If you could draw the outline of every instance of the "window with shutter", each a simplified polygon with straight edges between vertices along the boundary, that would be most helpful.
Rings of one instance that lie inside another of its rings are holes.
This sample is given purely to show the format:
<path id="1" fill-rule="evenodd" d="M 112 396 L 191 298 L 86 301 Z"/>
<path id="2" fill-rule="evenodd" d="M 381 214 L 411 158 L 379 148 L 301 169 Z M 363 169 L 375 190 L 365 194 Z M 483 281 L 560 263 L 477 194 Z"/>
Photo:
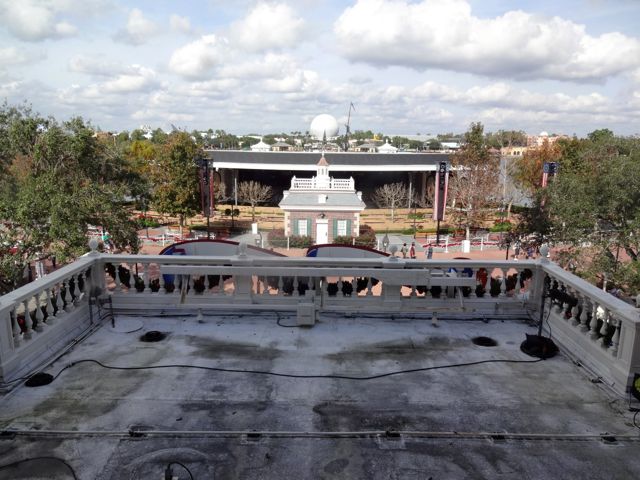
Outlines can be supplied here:
<path id="1" fill-rule="evenodd" d="M 348 220 L 337 220 L 337 235 L 340 236 L 345 236 L 350 235 L 348 231 Z"/>
<path id="2" fill-rule="evenodd" d="M 308 235 L 308 220 L 306 219 L 298 219 L 297 222 L 298 231 L 298 235 L 303 236 Z"/>

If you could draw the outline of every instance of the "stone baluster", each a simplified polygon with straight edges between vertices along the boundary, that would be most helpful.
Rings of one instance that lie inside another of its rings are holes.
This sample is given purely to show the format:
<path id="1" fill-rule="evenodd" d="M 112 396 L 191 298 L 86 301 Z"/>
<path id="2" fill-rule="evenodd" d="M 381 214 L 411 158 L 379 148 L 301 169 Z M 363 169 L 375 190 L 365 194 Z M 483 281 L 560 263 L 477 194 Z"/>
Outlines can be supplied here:
<path id="1" fill-rule="evenodd" d="M 277 286 L 278 291 L 277 295 L 282 296 L 284 295 L 283 286 L 283 278 L 284 277 L 280 276 L 278 278 L 278 288 Z"/>
<path id="2" fill-rule="evenodd" d="M 64 283 L 64 288 L 62 296 L 62 298 L 64 305 L 64 310 L 68 313 L 72 311 L 74 307 L 73 308 L 73 303 L 70 297 L 70 291 L 69 293 L 70 288 L 68 279 Z"/>
<path id="3" fill-rule="evenodd" d="M 147 263 L 142 265 L 143 270 L 141 275 L 144 283 L 145 284 L 144 293 L 152 293 L 151 284 L 151 264 Z"/>
<path id="4" fill-rule="evenodd" d="M 193 275 L 189 275 L 187 276 L 188 286 L 188 290 L 187 295 L 190 296 L 195 296 L 196 293 L 194 288 L 195 284 L 195 276 Z"/>
<path id="5" fill-rule="evenodd" d="M 87 297 L 87 289 L 88 273 L 88 269 L 83 271 L 78 274 L 78 288 L 79 294 L 78 301 L 84 301 Z"/>
<path id="6" fill-rule="evenodd" d="M 580 327 L 581 331 L 585 333 L 589 331 L 589 318 L 588 313 L 590 304 L 588 297 L 582 295 L 580 296 L 581 302 L 581 311 L 579 319 L 580 321 Z"/>
<path id="7" fill-rule="evenodd" d="M 581 322 L 579 316 L 580 310 L 580 306 L 579 295 L 577 291 L 573 289 L 570 289 L 570 294 L 575 300 L 575 304 L 571 310 L 571 322 L 573 326 L 578 326 Z"/>
<path id="8" fill-rule="evenodd" d="M 602 337 L 602 345 L 605 349 L 608 345 L 606 343 L 606 338 L 610 324 L 610 312 L 605 307 L 604 312 L 602 325 L 599 332 Z"/>
<path id="9" fill-rule="evenodd" d="M 36 310 L 35 311 L 35 321 L 36 319 L 34 330 L 37 332 L 42 332 L 44 329 L 44 316 L 41 305 L 41 296 L 42 292 L 34 294 L 33 298 L 35 305 Z"/>
<path id="10" fill-rule="evenodd" d="M 499 269 L 500 273 L 500 292 L 498 296 L 503 297 L 507 295 L 507 286 L 506 281 L 507 277 L 508 269 Z"/>
<path id="11" fill-rule="evenodd" d="M 263 296 L 268 296 L 269 294 L 268 280 L 267 276 L 263 276 L 258 279 L 258 281 L 262 283 L 262 289 L 260 293 Z"/>
<path id="12" fill-rule="evenodd" d="M 117 264 L 113 266 L 115 266 L 115 279 L 114 277 L 115 284 L 115 288 L 116 292 L 122 292 L 124 287 L 123 286 L 121 282 L 119 265 Z"/>
<path id="13" fill-rule="evenodd" d="M 298 295 L 298 297 L 300 293 L 299 290 L 299 281 L 298 276 L 295 276 L 293 280 L 293 289 L 292 296 Z"/>
<path id="14" fill-rule="evenodd" d="M 63 285 L 62 283 L 57 286 L 56 291 L 56 318 L 59 318 L 65 314 L 64 306 L 64 302 L 62 298 L 62 291 Z"/>
<path id="15" fill-rule="evenodd" d="M 24 312 L 24 331 L 23 338 L 27 339 L 27 340 L 32 338 L 32 332 L 33 322 L 29 310 L 29 303 L 28 299 L 23 300 Z"/>
<path id="16" fill-rule="evenodd" d="M 611 340 L 611 344 L 608 349 L 612 356 L 617 357 L 620 340 L 621 331 L 622 325 L 622 321 L 619 317 L 614 319 L 614 326 L 615 330 Z"/>
<path id="17" fill-rule="evenodd" d="M 159 284 L 158 294 L 163 293 L 161 294 L 165 294 L 167 293 L 165 281 L 164 276 L 161 272 L 160 267 L 158 264 Z"/>
<path id="18" fill-rule="evenodd" d="M 20 344 L 22 340 L 21 335 L 21 329 L 18 323 L 17 318 L 16 305 L 10 311 L 11 328 L 12 332 L 13 342 L 14 348 L 17 348 Z"/>
<path id="19" fill-rule="evenodd" d="M 409 297 L 416 297 L 417 295 L 416 289 L 416 285 L 412 283 L 411 285 L 411 289 L 409 295 Z"/>
<path id="20" fill-rule="evenodd" d="M 56 318 L 54 314 L 54 309 L 52 299 L 53 295 L 53 291 L 50 289 L 46 289 L 44 293 L 45 293 L 46 297 L 46 304 L 45 308 L 46 310 L 47 316 L 46 320 L 48 325 L 51 325 L 55 323 Z"/>

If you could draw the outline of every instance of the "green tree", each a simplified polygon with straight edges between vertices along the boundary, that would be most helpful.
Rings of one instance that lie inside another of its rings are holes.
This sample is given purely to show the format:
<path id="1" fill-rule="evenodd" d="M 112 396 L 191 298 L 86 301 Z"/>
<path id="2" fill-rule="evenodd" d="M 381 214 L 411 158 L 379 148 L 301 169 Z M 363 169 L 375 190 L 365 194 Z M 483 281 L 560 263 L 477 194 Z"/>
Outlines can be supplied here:
<path id="1" fill-rule="evenodd" d="M 549 235 L 552 241 L 569 249 L 569 256 L 579 256 L 586 250 L 589 254 L 584 266 L 579 262 L 578 272 L 592 278 L 605 274 L 613 283 L 631 289 L 633 293 L 640 288 L 640 279 L 633 276 L 639 270 L 640 236 L 640 139 L 616 137 L 606 134 L 580 141 L 574 148 L 567 150 L 571 155 L 568 159 L 561 158 L 561 170 L 547 190 L 545 207 L 550 221 Z"/>
<path id="2" fill-rule="evenodd" d="M 124 203 L 127 187 L 122 181 L 125 175 L 122 158 L 110 151 L 93 134 L 94 130 L 79 117 L 60 124 L 51 118 L 45 119 L 23 107 L 9 107 L 5 104 L 0 110 L 0 127 L 7 135 L 0 143 L 0 156 L 3 160 L 4 172 L 0 177 L 0 247 L 3 251 L 0 266 L 0 289 L 4 292 L 19 285 L 25 266 L 35 259 L 55 255 L 62 263 L 87 251 L 86 225 L 101 225 L 109 230 L 117 248 L 137 251 L 138 246 L 135 223 L 129 219 L 129 212 Z"/>
<path id="3" fill-rule="evenodd" d="M 152 203 L 159 212 L 178 217 L 181 230 L 184 225 L 185 219 L 199 211 L 200 205 L 199 184 L 195 160 L 198 150 L 197 146 L 186 132 L 173 132 L 165 144 L 160 149 L 151 170 L 151 177 L 153 182 Z"/>

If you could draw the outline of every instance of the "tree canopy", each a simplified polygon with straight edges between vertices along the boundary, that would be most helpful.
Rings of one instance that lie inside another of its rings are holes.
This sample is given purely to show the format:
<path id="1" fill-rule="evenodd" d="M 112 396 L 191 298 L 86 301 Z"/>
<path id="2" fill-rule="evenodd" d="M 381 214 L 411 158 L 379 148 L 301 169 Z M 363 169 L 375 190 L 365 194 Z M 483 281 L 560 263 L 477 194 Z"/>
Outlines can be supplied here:
<path id="1" fill-rule="evenodd" d="M 5 104 L 0 109 L 0 167 L 3 171 L 0 177 L 0 247 L 2 260 L 0 264 L 0 292 L 11 290 L 20 284 L 25 266 L 35 259 L 54 256 L 61 262 L 73 258 L 87 251 L 87 225 L 101 226 L 110 232 L 113 243 L 118 248 L 137 252 L 138 245 L 135 222 L 131 220 L 124 204 L 134 173 L 116 147 L 100 139 L 91 126 L 78 117 L 61 123 L 52 118 L 42 118 L 26 106 L 10 107 Z"/>

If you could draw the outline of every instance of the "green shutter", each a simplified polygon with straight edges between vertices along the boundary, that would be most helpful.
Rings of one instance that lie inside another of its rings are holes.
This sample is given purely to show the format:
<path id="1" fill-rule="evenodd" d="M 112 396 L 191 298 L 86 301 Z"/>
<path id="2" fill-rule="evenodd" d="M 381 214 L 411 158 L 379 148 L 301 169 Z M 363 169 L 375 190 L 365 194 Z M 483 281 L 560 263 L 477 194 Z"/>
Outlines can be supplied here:
<path id="1" fill-rule="evenodd" d="M 352 226 L 352 221 L 349 219 L 347 219 L 346 222 L 346 226 L 347 236 L 352 237 L 353 237 Z"/>
<path id="2" fill-rule="evenodd" d="M 338 235 L 338 221 L 339 220 L 335 219 L 333 221 L 333 234 L 332 241 L 336 241 L 335 240 Z"/>
<path id="3" fill-rule="evenodd" d="M 293 235 L 298 235 L 298 221 L 294 216 L 292 219 L 292 229 Z"/>
<path id="4" fill-rule="evenodd" d="M 307 235 L 313 238 L 312 225 L 312 219 L 307 219 Z"/>

